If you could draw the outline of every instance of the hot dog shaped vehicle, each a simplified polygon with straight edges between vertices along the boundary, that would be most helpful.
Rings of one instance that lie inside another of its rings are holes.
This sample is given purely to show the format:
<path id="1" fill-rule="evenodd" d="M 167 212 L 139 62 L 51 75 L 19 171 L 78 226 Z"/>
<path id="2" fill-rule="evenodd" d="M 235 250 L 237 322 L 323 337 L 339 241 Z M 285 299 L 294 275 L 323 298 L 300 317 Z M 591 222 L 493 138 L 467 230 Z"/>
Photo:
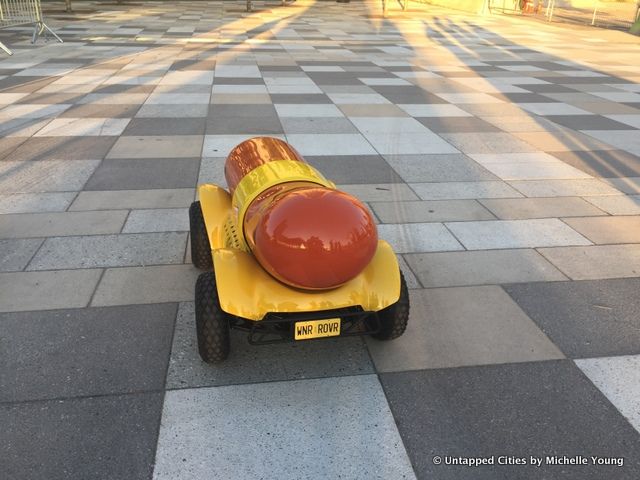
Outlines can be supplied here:
<path id="1" fill-rule="evenodd" d="M 391 340 L 401 335 L 406 328 L 409 312 L 408 291 L 394 252 L 388 243 L 378 239 L 375 224 L 367 208 L 355 198 L 336 189 L 335 185 L 310 165 L 286 142 L 272 137 L 257 137 L 245 141 L 234 148 L 226 159 L 225 174 L 229 191 L 213 184 L 203 184 L 198 187 L 199 200 L 192 204 L 189 210 L 192 260 L 197 269 L 208 270 L 197 278 L 195 293 L 196 326 L 199 354 L 205 362 L 216 363 L 225 360 L 230 352 L 230 328 L 247 332 L 250 344 L 264 344 L 339 336 L 369 335 L 380 340 Z"/>

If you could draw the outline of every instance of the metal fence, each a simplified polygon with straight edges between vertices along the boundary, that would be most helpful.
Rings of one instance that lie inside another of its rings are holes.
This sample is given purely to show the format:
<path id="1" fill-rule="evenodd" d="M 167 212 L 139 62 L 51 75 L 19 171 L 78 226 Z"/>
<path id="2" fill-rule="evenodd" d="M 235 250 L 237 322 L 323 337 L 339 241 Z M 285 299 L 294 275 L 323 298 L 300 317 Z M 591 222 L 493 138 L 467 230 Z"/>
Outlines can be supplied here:
<path id="1" fill-rule="evenodd" d="M 33 25 L 34 29 L 32 37 L 33 44 L 40 35 L 49 33 L 60 42 L 63 42 L 43 21 L 41 5 L 40 0 L 0 0 L 0 28 L 7 28 L 28 25 Z M 12 51 L 0 41 L 0 49 L 4 50 L 7 54 L 12 55 Z"/>
<path id="2" fill-rule="evenodd" d="M 625 30 L 629 30 L 640 14 L 640 0 L 487 0 L 488 6 L 492 13 L 520 14 L 526 16 L 538 17 L 547 21 L 590 25 Z"/>

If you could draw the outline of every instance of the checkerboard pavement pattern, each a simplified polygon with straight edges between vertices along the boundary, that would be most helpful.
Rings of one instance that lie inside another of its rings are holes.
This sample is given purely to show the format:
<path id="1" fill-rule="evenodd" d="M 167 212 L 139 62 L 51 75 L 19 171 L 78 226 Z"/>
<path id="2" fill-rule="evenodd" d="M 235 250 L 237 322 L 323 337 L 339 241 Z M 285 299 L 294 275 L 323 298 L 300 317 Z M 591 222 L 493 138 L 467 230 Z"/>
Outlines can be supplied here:
<path id="1" fill-rule="evenodd" d="M 525 18 L 481 17 L 412 4 L 407 13 L 392 5 L 385 20 L 378 2 L 302 2 L 285 7 L 258 3 L 256 13 L 245 13 L 243 3 L 198 2 L 74 3 L 75 14 L 64 14 L 61 4 L 45 4 L 45 17 L 66 43 L 28 43 L 28 29 L 0 30 L 0 39 L 14 48 L 15 56 L 0 58 L 0 475 L 7 479 L 293 479 L 640 478 L 640 92 L 639 39 L 620 32 L 526 22 Z M 237 143 L 256 134 L 283 137 L 340 187 L 367 202 L 379 224 L 379 234 L 394 245 L 411 289 L 411 317 L 407 334 L 389 344 L 358 338 L 250 348 L 242 335 L 233 335 L 232 357 L 222 366 L 205 366 L 196 354 L 192 298 L 197 273 L 189 259 L 187 210 L 199 182 L 223 183 L 224 155 Z M 475 468 L 433 464 L 435 456 L 622 457 L 625 465 L 486 466 Z"/>

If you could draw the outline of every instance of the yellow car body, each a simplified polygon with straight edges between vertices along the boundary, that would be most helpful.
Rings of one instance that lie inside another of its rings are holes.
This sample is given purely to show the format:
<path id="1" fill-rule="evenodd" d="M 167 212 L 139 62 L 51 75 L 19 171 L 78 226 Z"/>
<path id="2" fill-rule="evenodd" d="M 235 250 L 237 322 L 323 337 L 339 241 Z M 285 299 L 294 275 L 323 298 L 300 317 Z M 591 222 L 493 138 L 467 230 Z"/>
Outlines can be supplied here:
<path id="1" fill-rule="evenodd" d="M 358 306 L 365 311 L 377 312 L 397 302 L 400 297 L 401 284 L 399 266 L 394 252 L 387 242 L 379 240 L 375 255 L 367 267 L 357 276 L 342 286 L 330 290 L 314 291 L 296 289 L 285 285 L 274 278 L 263 269 L 248 249 L 238 223 L 238 210 L 227 190 L 215 185 L 203 183 L 198 189 L 201 207 L 212 252 L 213 264 L 220 305 L 224 312 L 253 321 L 261 321 L 269 312 L 288 313 L 309 313 Z"/>

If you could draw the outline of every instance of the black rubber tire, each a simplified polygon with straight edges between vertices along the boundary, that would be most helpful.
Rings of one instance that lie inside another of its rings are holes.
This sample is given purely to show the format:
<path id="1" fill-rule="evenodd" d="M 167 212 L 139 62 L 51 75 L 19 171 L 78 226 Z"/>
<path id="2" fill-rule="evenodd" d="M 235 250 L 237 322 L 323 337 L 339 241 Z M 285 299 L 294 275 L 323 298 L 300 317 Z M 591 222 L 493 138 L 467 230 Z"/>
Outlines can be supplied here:
<path id="1" fill-rule="evenodd" d="M 208 363 L 218 363 L 224 361 L 230 353 L 230 315 L 223 311 L 220 306 L 214 272 L 208 272 L 200 275 L 197 280 L 195 291 L 195 311 L 198 348 L 202 360 Z"/>
<path id="2" fill-rule="evenodd" d="M 408 323 L 410 307 L 409 302 L 409 296 L 407 286 L 402 272 L 400 272 L 400 281 L 401 285 L 399 301 L 378 312 L 378 317 L 380 321 L 380 332 L 370 335 L 374 338 L 380 340 L 391 340 L 400 337 L 405 331 Z"/>
<path id="3" fill-rule="evenodd" d="M 209 271 L 213 269 L 213 264 L 211 248 L 202 211 L 200 202 L 196 201 L 191 204 L 189 211 L 191 250 L 191 256 L 193 265 L 197 268 L 202 270 Z"/>

